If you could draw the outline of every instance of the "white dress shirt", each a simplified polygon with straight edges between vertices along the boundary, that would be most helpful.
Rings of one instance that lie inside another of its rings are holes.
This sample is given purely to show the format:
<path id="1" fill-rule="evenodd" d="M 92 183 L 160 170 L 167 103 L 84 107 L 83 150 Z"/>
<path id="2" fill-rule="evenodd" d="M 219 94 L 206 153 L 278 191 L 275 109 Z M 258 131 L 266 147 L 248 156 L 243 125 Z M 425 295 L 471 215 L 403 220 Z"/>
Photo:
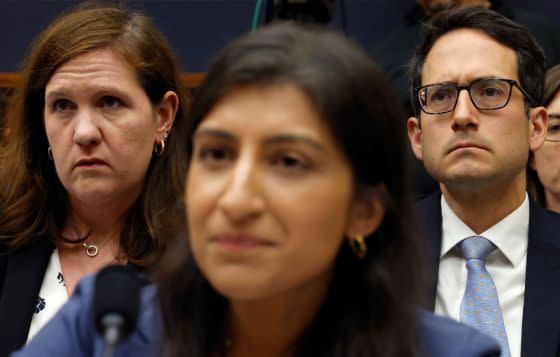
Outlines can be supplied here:
<path id="1" fill-rule="evenodd" d="M 490 240 L 498 248 L 486 258 L 486 267 L 495 284 L 506 330 L 507 336 L 512 357 L 520 357 L 521 349 L 521 334 L 524 299 L 529 218 L 529 201 L 526 193 L 525 199 L 519 207 L 499 222 L 484 232 L 478 235 Z M 467 278 L 466 260 L 456 245 L 465 238 L 476 235 L 451 209 L 442 194 L 441 202 L 442 214 L 442 242 L 435 309 L 436 314 L 449 317 L 456 320 L 460 320 L 460 307 L 466 286 Z"/>
<path id="2" fill-rule="evenodd" d="M 34 307 L 34 313 L 31 322 L 27 340 L 28 343 L 39 331 L 58 311 L 68 300 L 68 296 L 64 280 L 62 273 L 58 250 L 54 249 L 49 262 L 42 284 L 36 304 Z"/>

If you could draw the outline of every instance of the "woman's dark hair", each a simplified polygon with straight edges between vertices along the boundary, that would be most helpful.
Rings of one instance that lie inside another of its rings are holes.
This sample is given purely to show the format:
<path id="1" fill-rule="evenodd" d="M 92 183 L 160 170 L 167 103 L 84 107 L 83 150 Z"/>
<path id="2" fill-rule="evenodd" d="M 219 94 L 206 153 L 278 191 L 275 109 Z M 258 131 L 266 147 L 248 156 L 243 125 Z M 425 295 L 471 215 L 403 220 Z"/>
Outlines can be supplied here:
<path id="1" fill-rule="evenodd" d="M 468 28 L 481 31 L 498 42 L 512 49 L 517 54 L 517 69 L 521 87 L 528 93 L 536 105 L 541 105 L 543 97 L 543 91 L 544 77 L 546 69 L 544 52 L 530 33 L 527 28 L 491 10 L 476 6 L 462 6 L 448 9 L 439 13 L 422 26 L 422 41 L 416 50 L 409 64 L 409 73 L 411 81 L 411 94 L 413 89 L 422 85 L 422 71 L 427 56 L 436 41 L 443 36 L 452 31 Z M 411 95 L 412 104 L 418 117 L 420 113 L 418 99 Z"/>
<path id="2" fill-rule="evenodd" d="M 22 77 L 9 100 L 6 115 L 6 123 L 9 133 L 2 138 L 0 150 L 0 243 L 9 251 L 14 251 L 45 234 L 54 239 L 58 236 L 68 212 L 67 195 L 47 154 L 48 143 L 43 121 L 44 96 L 47 83 L 60 66 L 76 57 L 94 50 L 108 48 L 120 55 L 135 69 L 138 81 L 153 105 L 158 105 L 167 91 L 174 91 L 182 98 L 178 65 L 174 53 L 166 39 L 149 18 L 138 12 L 128 10 L 118 6 L 90 3 L 59 17 L 40 34 L 30 49 L 22 69 Z M 172 202 L 183 195 L 186 160 L 184 149 L 185 117 L 180 103 L 174 126 L 166 142 L 165 151 L 161 157 L 153 157 L 146 174 L 144 187 L 140 196 L 130 209 L 120 240 L 122 252 L 131 264 L 146 265 L 152 260 L 169 225 L 165 222 L 174 216 L 175 206 Z"/>
<path id="3" fill-rule="evenodd" d="M 339 34 L 321 29 L 304 28 L 292 23 L 281 23 L 260 29 L 233 42 L 223 50 L 211 67 L 193 102 L 187 140 L 191 140 L 195 129 L 218 102 L 236 89 L 246 87 L 268 88 L 289 85 L 302 90 L 326 123 L 351 164 L 358 194 L 381 184 L 387 191 L 387 212 L 379 229 L 366 239 L 369 249 L 366 257 L 360 261 L 345 243 L 338 254 L 329 292 L 316 317 L 294 344 L 295 356 L 414 356 L 416 336 L 415 327 L 417 321 L 415 307 L 419 289 L 420 245 L 411 223 L 411 206 L 405 169 L 405 131 L 401 125 L 405 114 L 382 72 L 359 47 Z M 178 242 L 184 248 L 182 253 L 175 247 L 173 254 L 180 255 L 178 267 L 170 268 L 160 276 L 160 298 L 166 334 L 165 338 L 166 352 L 172 356 L 211 356 L 224 347 L 228 306 L 225 298 L 212 289 L 195 264 L 184 235 Z M 192 150 L 190 141 L 186 149 L 190 158 Z"/>
<path id="4" fill-rule="evenodd" d="M 529 192 L 539 205 L 546 208 L 547 207 L 545 191 L 544 187 L 538 176 L 537 171 L 532 168 L 530 163 L 534 161 L 534 155 L 532 151 L 530 154 L 529 163 L 527 166 L 527 187 Z M 545 107 L 549 106 L 555 97 L 560 91 L 560 64 L 558 64 L 549 69 L 546 73 L 544 91 L 544 100 L 543 104 Z"/>

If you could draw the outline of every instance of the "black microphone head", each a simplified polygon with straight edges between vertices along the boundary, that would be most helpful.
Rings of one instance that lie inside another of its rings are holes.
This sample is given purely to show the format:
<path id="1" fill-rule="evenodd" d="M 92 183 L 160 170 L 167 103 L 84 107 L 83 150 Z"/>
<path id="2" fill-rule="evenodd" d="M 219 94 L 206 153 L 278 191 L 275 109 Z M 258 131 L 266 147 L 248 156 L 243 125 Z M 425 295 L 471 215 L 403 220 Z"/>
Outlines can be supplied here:
<path id="1" fill-rule="evenodd" d="M 141 282 L 134 268 L 123 265 L 113 265 L 105 268 L 98 273 L 96 277 L 93 301 L 93 317 L 98 331 L 103 337 L 106 327 L 102 319 L 109 315 L 116 315 L 121 316 L 124 321 L 122 329 L 122 338 L 125 338 L 135 328 L 137 320 L 139 308 L 139 299 Z"/>

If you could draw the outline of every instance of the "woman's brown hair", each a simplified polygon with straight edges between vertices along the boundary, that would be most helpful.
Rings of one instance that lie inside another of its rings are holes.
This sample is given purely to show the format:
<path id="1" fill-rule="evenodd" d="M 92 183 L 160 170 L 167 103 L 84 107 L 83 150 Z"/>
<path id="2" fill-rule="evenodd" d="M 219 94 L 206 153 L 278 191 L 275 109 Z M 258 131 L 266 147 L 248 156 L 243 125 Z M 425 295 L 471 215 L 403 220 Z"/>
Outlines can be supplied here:
<path id="1" fill-rule="evenodd" d="M 0 243 L 5 251 L 13 251 L 46 234 L 54 240 L 58 236 L 68 212 L 67 195 L 47 154 L 48 144 L 43 121 L 44 95 L 46 86 L 54 72 L 63 64 L 78 56 L 97 49 L 108 48 L 120 55 L 136 70 L 137 78 L 153 105 L 159 104 L 167 91 L 175 91 L 182 100 L 179 67 L 173 51 L 165 37 L 148 17 L 138 12 L 111 5 L 88 4 L 59 17 L 41 33 L 31 47 L 22 68 L 21 79 L 8 102 L 6 113 L 6 126 L 10 132 L 2 140 L 0 147 Z M 146 266 L 160 245 L 160 240 L 169 225 L 167 221 L 175 216 L 174 202 L 182 195 L 186 164 L 184 149 L 185 119 L 181 103 L 162 156 L 154 156 L 147 171 L 143 190 L 140 196 L 130 209 L 121 236 L 121 249 L 129 262 Z"/>

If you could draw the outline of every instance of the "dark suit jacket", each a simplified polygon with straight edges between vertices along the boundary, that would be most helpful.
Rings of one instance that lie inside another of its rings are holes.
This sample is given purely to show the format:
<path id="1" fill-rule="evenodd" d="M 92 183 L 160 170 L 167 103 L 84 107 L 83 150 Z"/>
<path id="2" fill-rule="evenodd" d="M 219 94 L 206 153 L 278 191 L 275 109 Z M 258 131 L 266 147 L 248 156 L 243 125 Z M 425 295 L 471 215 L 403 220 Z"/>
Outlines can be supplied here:
<path id="1" fill-rule="evenodd" d="M 560 356 L 560 214 L 546 210 L 538 206 L 534 201 L 530 200 L 529 229 L 526 276 L 522 328 L 521 357 L 528 357 L 538 356 L 543 357 Z M 435 302 L 442 237 L 441 192 L 436 192 L 418 203 L 417 208 L 421 222 L 430 245 L 431 261 L 430 279 L 432 284 L 429 299 L 431 303 L 430 309 L 434 310 Z"/>
<path id="2" fill-rule="evenodd" d="M 92 317 L 92 304 L 95 276 L 89 276 L 82 279 L 68 303 L 57 314 L 20 353 L 16 353 L 13 357 L 36 357 L 55 356 L 60 357 L 89 356 L 102 357 L 104 350 L 104 344 L 102 339 L 96 331 L 95 323 Z M 419 340 L 420 357 L 499 357 L 499 347 L 493 339 L 465 325 L 422 311 L 419 317 Z M 161 348 L 163 329 L 162 319 L 157 298 L 157 288 L 153 283 L 144 286 L 141 292 L 140 310 L 136 327 L 132 330 L 131 335 L 115 348 L 115 356 L 126 356 L 143 357 L 161 356 Z"/>
<path id="3" fill-rule="evenodd" d="M 48 239 L 37 239 L 35 242 L 9 255 L 0 254 L 0 357 L 8 356 L 13 351 L 25 344 L 34 310 L 46 270 L 54 247 Z"/>

